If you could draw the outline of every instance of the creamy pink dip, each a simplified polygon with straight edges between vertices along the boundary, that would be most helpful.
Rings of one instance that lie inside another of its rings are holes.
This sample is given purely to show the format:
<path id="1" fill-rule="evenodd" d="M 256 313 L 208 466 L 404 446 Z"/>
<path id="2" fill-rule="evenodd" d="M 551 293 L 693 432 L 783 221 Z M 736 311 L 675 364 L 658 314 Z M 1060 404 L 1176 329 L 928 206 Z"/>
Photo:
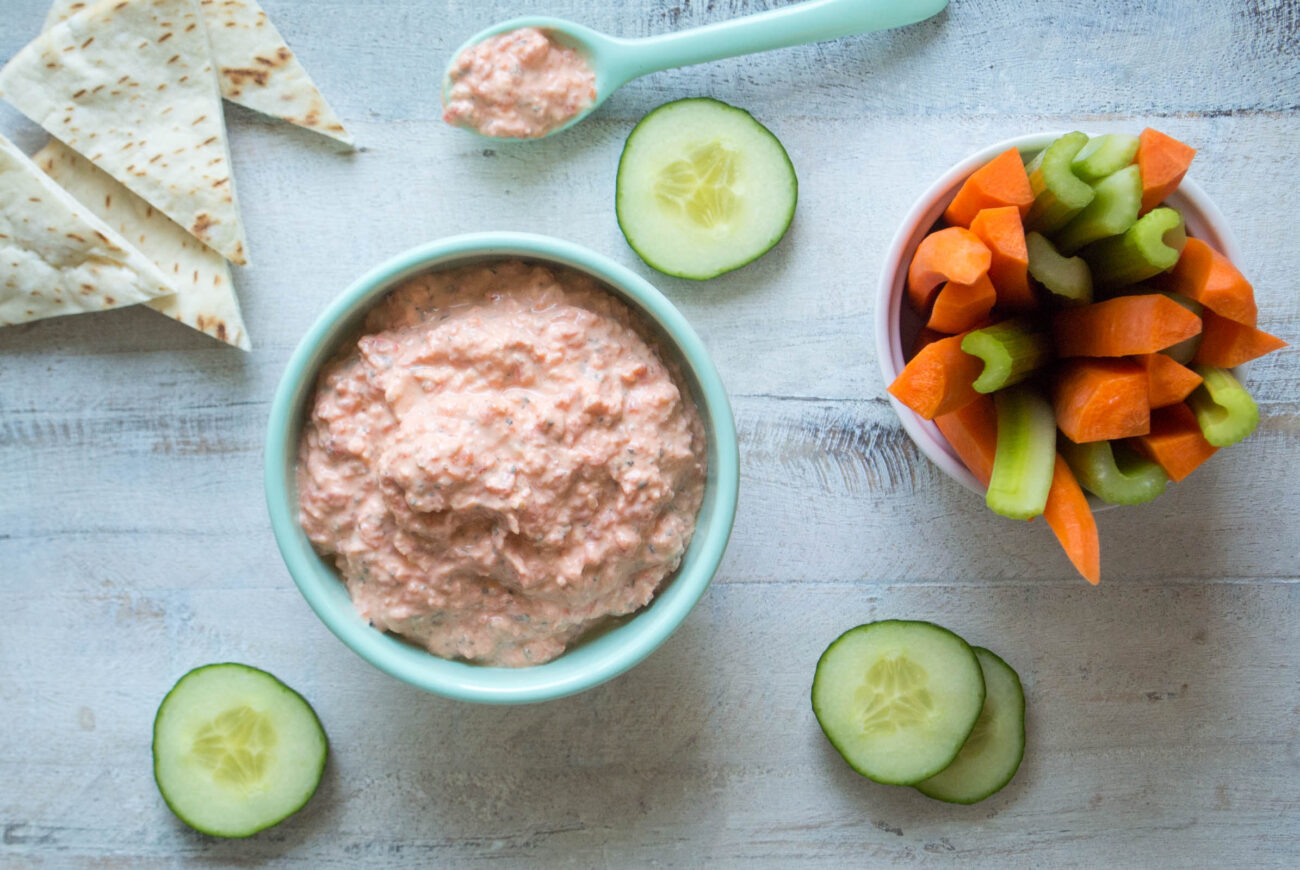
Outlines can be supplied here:
<path id="1" fill-rule="evenodd" d="M 377 628 L 404 636 L 439 656 L 495 665 L 524 666 L 549 661 L 594 625 L 645 606 L 679 562 L 691 538 L 705 483 L 705 438 L 699 414 L 680 384 L 679 374 L 639 332 L 632 311 L 587 276 L 511 260 L 426 274 L 397 288 L 368 315 L 362 335 L 323 370 L 300 444 L 297 474 L 301 524 L 320 554 L 333 557 L 359 613 Z"/>
<path id="2" fill-rule="evenodd" d="M 594 72 L 577 51 L 560 45 L 537 28 L 521 28 L 489 38 L 463 51 L 457 58 L 450 74 L 451 85 L 445 101 L 444 120 L 451 124 L 469 128 L 487 136 L 503 138 L 537 138 L 561 126 L 592 104 L 596 96 Z"/>

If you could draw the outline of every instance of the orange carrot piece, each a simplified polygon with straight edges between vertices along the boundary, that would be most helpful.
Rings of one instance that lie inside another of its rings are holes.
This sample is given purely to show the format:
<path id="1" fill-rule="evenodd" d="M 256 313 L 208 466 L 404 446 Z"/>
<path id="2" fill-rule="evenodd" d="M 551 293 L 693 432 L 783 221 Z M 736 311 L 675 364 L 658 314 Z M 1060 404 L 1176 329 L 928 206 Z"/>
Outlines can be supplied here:
<path id="1" fill-rule="evenodd" d="M 953 334 L 971 329 L 987 317 L 996 302 L 996 291 L 987 274 L 983 274 L 972 284 L 960 284 L 956 282 L 947 282 L 934 300 L 927 327 L 944 333 Z"/>
<path id="2" fill-rule="evenodd" d="M 1059 357 L 1085 356 L 1100 357 L 1115 357 L 1156 352 L 1197 335 L 1201 330 L 1201 321 L 1196 315 L 1162 294 L 1144 294 L 1120 297 L 1075 308 L 1061 310 L 1054 315 L 1052 325 L 1056 351 Z"/>
<path id="3" fill-rule="evenodd" d="M 1037 300 L 1029 281 L 1027 248 L 1020 210 L 1014 206 L 982 209 L 971 222 L 970 229 L 990 250 L 992 255 L 989 274 L 997 293 L 997 304 L 1008 309 L 1021 311 L 1036 308 Z"/>
<path id="4" fill-rule="evenodd" d="M 1098 586 L 1100 579 L 1100 553 L 1099 536 L 1094 516 L 1086 496 L 1070 468 L 1058 453 L 1055 460 L 1054 472 L 1043 517 L 1054 532 L 1071 563 L 1090 584 Z"/>
<path id="5" fill-rule="evenodd" d="M 1194 300 L 1220 315 L 1249 326 L 1257 325 L 1257 307 L 1252 286 L 1227 258 L 1200 239 L 1189 238 L 1175 266 L 1155 280 L 1160 289 L 1180 294 Z"/>
<path id="6" fill-rule="evenodd" d="M 990 480 L 997 442 L 997 422 L 995 405 L 991 395 L 980 395 L 976 400 L 955 411 L 934 417 L 934 422 L 946 440 L 973 475 L 987 488 Z"/>
<path id="7" fill-rule="evenodd" d="M 1139 146 L 1136 159 L 1142 181 L 1143 190 L 1140 214 L 1144 214 L 1158 206 L 1178 187 L 1186 173 L 1196 153 L 1195 149 L 1167 135 L 1148 127 L 1139 134 Z"/>
<path id="8" fill-rule="evenodd" d="M 1205 310 L 1203 317 L 1203 325 L 1201 342 L 1194 358 L 1194 362 L 1223 368 L 1232 368 L 1289 345 L 1284 340 L 1255 328 L 1221 316 L 1210 310 Z"/>
<path id="9" fill-rule="evenodd" d="M 1134 438 L 1131 442 L 1139 451 L 1163 468 L 1171 480 L 1178 482 L 1185 478 L 1218 450 L 1205 439 L 1193 412 L 1185 403 L 1179 403 L 1152 411 L 1150 433 Z"/>
<path id="10" fill-rule="evenodd" d="M 1085 359 L 1066 360 L 1058 372 L 1053 390 L 1054 406 L 1058 427 L 1072 441 L 1080 443 L 1143 435 L 1149 431 L 1150 406 L 1148 401 L 1146 372 L 1139 364 L 1126 359 Z"/>
<path id="11" fill-rule="evenodd" d="M 1135 360 L 1146 369 L 1148 380 L 1148 395 L 1150 407 L 1154 409 L 1180 403 L 1202 382 L 1203 378 L 1194 371 L 1182 365 L 1167 355 L 1160 353 L 1152 353 L 1134 356 Z"/>
<path id="12" fill-rule="evenodd" d="M 971 385 L 983 370 L 983 360 L 961 350 L 962 335 L 955 335 L 930 343 L 913 358 L 888 388 L 889 392 L 902 403 L 927 420 L 957 410 L 981 396 Z"/>
<path id="13" fill-rule="evenodd" d="M 971 175 L 964 183 L 943 215 L 945 221 L 954 226 L 969 227 L 980 210 L 1005 206 L 1016 206 L 1022 219 L 1027 213 L 1034 199 L 1033 193 L 1023 161 L 1017 149 L 1013 147 L 1001 153 Z"/>
<path id="14" fill-rule="evenodd" d="M 958 227 L 950 227 L 930 234 L 924 238 L 918 246 L 909 268 L 907 283 L 908 299 L 915 311 L 925 314 L 941 284 L 945 282 L 956 282 L 960 284 L 971 284 L 988 271 L 991 260 L 990 250 L 969 230 Z"/>
<path id="15" fill-rule="evenodd" d="M 927 346 L 932 343 L 947 337 L 947 335 L 927 327 L 922 327 L 918 332 L 913 342 L 910 352 L 907 356 L 907 360 L 911 360 Z"/>

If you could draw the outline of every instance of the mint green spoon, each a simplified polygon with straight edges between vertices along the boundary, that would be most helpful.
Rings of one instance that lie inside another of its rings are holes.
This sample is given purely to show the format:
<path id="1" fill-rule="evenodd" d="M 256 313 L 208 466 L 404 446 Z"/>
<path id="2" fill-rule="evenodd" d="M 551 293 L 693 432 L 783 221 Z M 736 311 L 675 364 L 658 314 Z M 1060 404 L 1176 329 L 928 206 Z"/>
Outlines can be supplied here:
<path id="1" fill-rule="evenodd" d="M 611 36 L 561 18 L 529 16 L 505 21 L 475 34 L 454 52 L 451 64 L 467 49 L 494 35 L 525 27 L 537 27 L 582 54 L 595 72 L 596 96 L 593 103 L 566 123 L 544 135 L 550 135 L 575 125 L 601 105 L 615 90 L 633 79 L 653 72 L 737 56 L 866 33 L 907 25 L 930 18 L 946 7 L 948 0 L 808 0 L 799 4 L 694 29 L 639 39 L 625 39 Z M 445 104 L 450 86 L 451 65 L 443 76 L 442 94 Z"/>

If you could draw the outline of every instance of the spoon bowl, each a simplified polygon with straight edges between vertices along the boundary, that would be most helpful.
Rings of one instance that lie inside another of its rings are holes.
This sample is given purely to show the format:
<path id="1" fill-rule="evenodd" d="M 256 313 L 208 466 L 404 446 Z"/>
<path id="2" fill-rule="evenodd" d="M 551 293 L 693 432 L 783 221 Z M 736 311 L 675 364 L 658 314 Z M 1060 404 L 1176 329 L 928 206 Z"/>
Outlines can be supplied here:
<path id="1" fill-rule="evenodd" d="M 441 93 L 443 104 L 447 105 L 456 61 L 465 51 L 491 37 L 525 27 L 538 28 L 561 45 L 576 50 L 594 73 L 596 94 L 592 102 L 566 122 L 535 138 L 548 136 L 570 128 L 588 116 L 625 83 L 648 73 L 732 57 L 907 25 L 930 18 L 945 8 L 949 0 L 807 0 L 801 3 L 685 31 L 638 39 L 616 38 L 568 20 L 544 16 L 525 16 L 498 23 L 472 36 L 457 48 L 443 75 Z M 504 138 L 489 136 L 467 127 L 469 131 L 485 138 Z"/>
<path id="2" fill-rule="evenodd" d="M 492 37 L 522 28 L 535 28 L 544 32 L 559 44 L 577 51 L 594 73 L 596 96 L 592 102 L 567 122 L 547 132 L 543 136 L 553 135 L 578 123 L 602 104 L 611 94 L 634 76 L 625 76 L 617 60 L 619 45 L 632 42 L 613 37 L 572 21 L 548 16 L 524 16 L 498 23 L 475 34 L 456 49 L 443 75 L 441 97 L 444 107 L 449 100 L 452 73 L 459 58 L 465 51 Z M 468 127 L 461 127 L 466 131 L 485 139 L 498 139 Z M 528 141 L 507 138 L 505 141 Z"/>

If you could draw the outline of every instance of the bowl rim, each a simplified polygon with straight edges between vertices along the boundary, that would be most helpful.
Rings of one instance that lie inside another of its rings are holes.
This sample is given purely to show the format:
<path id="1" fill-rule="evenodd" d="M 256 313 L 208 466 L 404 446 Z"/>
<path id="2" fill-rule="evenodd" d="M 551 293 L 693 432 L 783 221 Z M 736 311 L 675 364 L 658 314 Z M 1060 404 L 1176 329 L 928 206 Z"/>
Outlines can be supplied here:
<path id="1" fill-rule="evenodd" d="M 975 151 L 952 166 L 925 189 L 905 214 L 886 252 L 876 293 L 874 333 L 878 363 L 885 385 L 891 384 L 905 365 L 900 326 L 906 276 L 905 263 L 918 243 L 940 216 L 961 183 L 978 168 L 1009 148 L 1016 148 L 1024 156 L 1036 154 L 1068 130 L 1014 136 Z M 1213 245 L 1234 262 L 1242 262 L 1241 251 L 1223 213 L 1189 174 L 1167 201 L 1184 213 L 1185 222 L 1198 226 L 1195 235 Z M 886 391 L 886 396 L 907 434 L 922 453 L 950 477 L 975 494 L 985 496 L 986 489 L 957 456 L 932 421 L 925 420 Z M 1114 507 L 1088 495 L 1095 512 Z M 1244 366 L 1234 370 L 1240 379 L 1246 375 Z"/>
<path id="2" fill-rule="evenodd" d="M 485 232 L 444 237 L 401 252 L 363 274 L 325 307 L 293 351 L 279 380 L 269 414 L 264 455 L 264 486 L 272 530 L 284 562 L 298 589 L 319 618 L 348 648 L 383 672 L 430 692 L 458 700 L 495 704 L 534 703 L 578 693 L 614 678 L 639 663 L 671 635 L 700 600 L 720 566 L 735 518 L 739 483 L 738 443 L 732 410 L 723 382 L 700 337 L 671 301 L 645 279 L 603 255 L 575 243 L 549 236 L 515 232 Z M 337 602 L 342 583 L 336 572 L 318 557 L 297 521 L 296 488 L 292 483 L 301 419 L 322 365 L 336 353 L 340 342 L 361 315 L 404 279 L 461 263 L 511 257 L 549 262 L 589 274 L 661 330 L 673 346 L 686 374 L 699 387 L 699 409 L 708 436 L 709 464 L 700 524 L 678 570 L 650 603 L 615 628 L 549 662 L 525 668 L 490 667 L 443 659 L 374 628 L 357 614 L 344 590 L 344 607 Z"/>

